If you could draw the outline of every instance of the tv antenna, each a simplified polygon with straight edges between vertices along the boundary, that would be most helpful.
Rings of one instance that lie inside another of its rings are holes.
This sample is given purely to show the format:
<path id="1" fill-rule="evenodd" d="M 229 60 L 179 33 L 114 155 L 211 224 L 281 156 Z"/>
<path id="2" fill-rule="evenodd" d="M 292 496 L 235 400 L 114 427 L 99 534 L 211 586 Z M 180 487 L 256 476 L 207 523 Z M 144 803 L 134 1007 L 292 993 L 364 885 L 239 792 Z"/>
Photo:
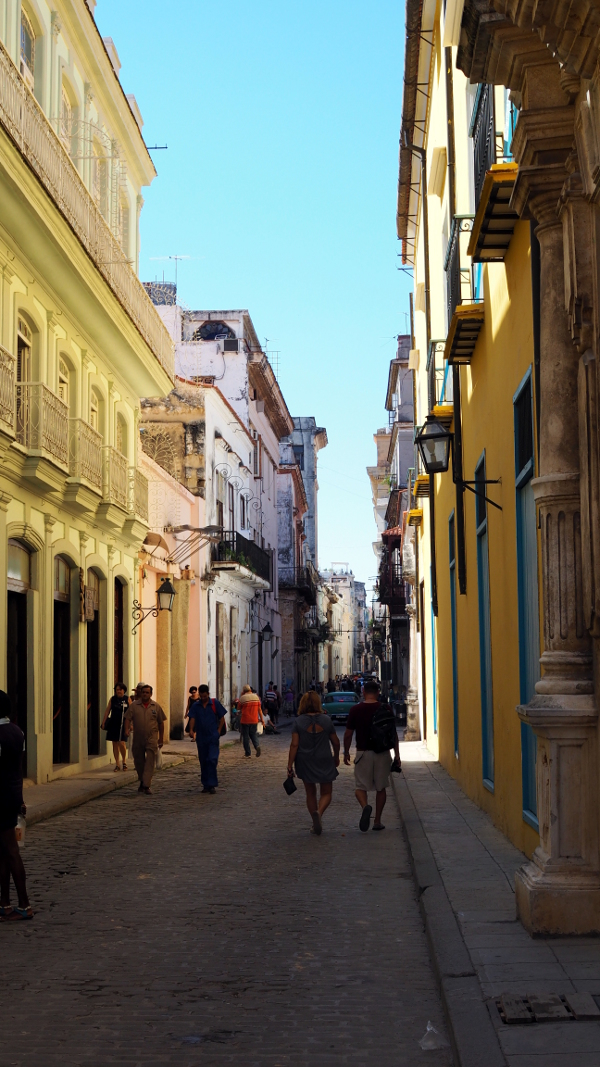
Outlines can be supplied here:
<path id="1" fill-rule="evenodd" d="M 190 260 L 192 256 L 186 255 L 168 255 L 170 256 L 156 257 L 150 257 L 151 261 L 163 261 L 170 260 L 175 261 L 175 287 L 177 290 L 178 262 L 184 260 Z"/>

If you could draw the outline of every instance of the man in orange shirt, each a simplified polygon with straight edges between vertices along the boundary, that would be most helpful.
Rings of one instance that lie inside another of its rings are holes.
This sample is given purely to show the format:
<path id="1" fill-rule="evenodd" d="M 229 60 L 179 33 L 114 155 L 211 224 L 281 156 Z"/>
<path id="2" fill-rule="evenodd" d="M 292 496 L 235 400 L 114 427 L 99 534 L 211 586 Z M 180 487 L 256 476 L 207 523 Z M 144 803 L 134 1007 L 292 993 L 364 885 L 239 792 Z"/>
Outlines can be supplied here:
<path id="1" fill-rule="evenodd" d="M 242 732 L 242 738 L 245 756 L 251 758 L 250 740 L 255 749 L 257 757 L 261 755 L 261 748 L 257 740 L 257 729 L 259 718 L 264 727 L 265 723 L 262 711 L 260 698 L 254 693 L 249 685 L 245 685 L 242 689 L 242 693 L 238 702 L 238 706 L 241 712 L 240 721 Z"/>

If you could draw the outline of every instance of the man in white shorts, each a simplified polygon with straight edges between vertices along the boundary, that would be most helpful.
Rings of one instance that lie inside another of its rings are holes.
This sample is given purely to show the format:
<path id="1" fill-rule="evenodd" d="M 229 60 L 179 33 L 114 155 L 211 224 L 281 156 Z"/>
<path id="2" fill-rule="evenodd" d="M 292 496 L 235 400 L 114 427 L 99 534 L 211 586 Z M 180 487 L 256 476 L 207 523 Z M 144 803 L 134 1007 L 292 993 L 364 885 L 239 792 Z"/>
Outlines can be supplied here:
<path id="1" fill-rule="evenodd" d="M 385 828 L 381 821 L 381 815 L 387 799 L 386 789 L 389 783 L 389 775 L 392 765 L 390 750 L 379 752 L 374 751 L 371 738 L 371 726 L 375 713 L 383 706 L 379 699 L 379 684 L 375 681 L 365 681 L 363 701 L 350 708 L 344 736 L 344 763 L 350 766 L 350 749 L 354 732 L 356 735 L 356 751 L 354 763 L 355 783 L 355 794 L 361 806 L 362 810 L 359 826 L 362 832 L 368 831 L 373 807 L 368 802 L 368 792 L 376 791 L 375 810 L 375 818 L 372 829 L 379 832 Z M 391 742 L 398 764 L 400 759 L 397 734 L 394 728 Z"/>

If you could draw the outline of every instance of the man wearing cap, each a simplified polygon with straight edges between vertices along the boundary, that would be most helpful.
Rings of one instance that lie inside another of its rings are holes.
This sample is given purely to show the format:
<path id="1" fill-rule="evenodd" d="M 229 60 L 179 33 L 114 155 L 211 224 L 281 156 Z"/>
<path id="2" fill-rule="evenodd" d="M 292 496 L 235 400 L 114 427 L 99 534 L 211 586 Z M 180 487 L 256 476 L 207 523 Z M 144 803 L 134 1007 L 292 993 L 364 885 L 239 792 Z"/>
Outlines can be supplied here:
<path id="1" fill-rule="evenodd" d="M 214 698 L 210 698 L 208 686 L 204 684 L 199 686 L 198 693 L 198 699 L 192 706 L 189 713 L 190 731 L 190 738 L 196 741 L 201 771 L 202 793 L 215 794 L 218 784 L 217 767 L 220 749 L 219 740 L 222 733 L 226 732 L 226 725 L 225 721 L 226 711 L 220 702 Z"/>
<path id="2" fill-rule="evenodd" d="M 158 750 L 163 747 L 165 714 L 162 708 L 152 698 L 153 687 L 145 684 L 141 689 L 141 696 L 132 702 L 125 716 L 125 736 L 127 737 L 133 727 L 132 755 L 139 782 L 139 791 L 149 795 Z"/>

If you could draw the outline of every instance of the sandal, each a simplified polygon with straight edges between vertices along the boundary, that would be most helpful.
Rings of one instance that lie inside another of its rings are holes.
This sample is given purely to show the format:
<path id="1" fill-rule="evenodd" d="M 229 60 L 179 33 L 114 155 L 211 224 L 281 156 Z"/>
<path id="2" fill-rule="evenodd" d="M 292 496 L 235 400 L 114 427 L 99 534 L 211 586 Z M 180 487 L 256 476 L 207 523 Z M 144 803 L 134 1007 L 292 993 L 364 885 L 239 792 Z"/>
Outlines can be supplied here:
<path id="1" fill-rule="evenodd" d="M 127 764 L 125 763 L 123 763 L 122 768 L 123 771 L 127 771 Z"/>
<path id="2" fill-rule="evenodd" d="M 116 764 L 114 770 L 115 772 L 120 771 L 120 767 L 119 764 Z"/>
<path id="3" fill-rule="evenodd" d="M 15 907 L 17 906 L 4 909 L 5 913 L 0 919 L 0 920 L 5 922 L 10 921 L 29 920 L 33 919 L 34 914 L 31 905 L 26 908 Z"/>

